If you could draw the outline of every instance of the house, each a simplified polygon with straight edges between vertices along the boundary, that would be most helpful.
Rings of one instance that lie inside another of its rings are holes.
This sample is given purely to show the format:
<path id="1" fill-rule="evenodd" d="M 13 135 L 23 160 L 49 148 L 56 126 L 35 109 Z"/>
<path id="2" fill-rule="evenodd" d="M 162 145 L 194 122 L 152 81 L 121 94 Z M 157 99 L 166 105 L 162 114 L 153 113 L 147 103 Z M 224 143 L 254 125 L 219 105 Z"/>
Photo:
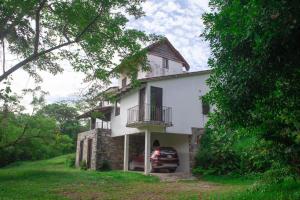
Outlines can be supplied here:
<path id="1" fill-rule="evenodd" d="M 149 173 L 151 168 L 150 159 L 150 155 L 153 148 L 153 143 L 158 141 L 160 146 L 171 147 L 177 149 L 180 164 L 176 171 L 179 172 L 190 172 L 194 162 L 194 156 L 205 124 L 208 118 L 209 106 L 202 103 L 201 97 L 207 93 L 209 89 L 205 81 L 209 76 L 210 70 L 194 72 L 188 72 L 190 67 L 188 63 L 166 38 L 161 40 L 147 47 L 147 57 L 151 69 L 148 71 L 138 71 L 138 78 L 141 83 L 139 87 L 131 87 L 130 79 L 125 73 L 120 75 L 118 86 L 109 88 L 102 93 L 107 94 L 112 94 L 116 97 L 114 102 L 109 102 L 105 97 L 98 107 L 80 116 L 82 118 L 87 117 L 91 117 L 91 130 L 78 135 L 76 159 L 76 165 L 79 166 L 80 162 L 86 162 L 89 168 L 94 169 L 99 168 L 104 161 L 108 161 L 114 169 L 122 169 L 127 171 L 134 155 L 139 154 L 144 154 L 144 170 L 145 174 Z M 98 119 L 91 113 L 102 113 Z"/>

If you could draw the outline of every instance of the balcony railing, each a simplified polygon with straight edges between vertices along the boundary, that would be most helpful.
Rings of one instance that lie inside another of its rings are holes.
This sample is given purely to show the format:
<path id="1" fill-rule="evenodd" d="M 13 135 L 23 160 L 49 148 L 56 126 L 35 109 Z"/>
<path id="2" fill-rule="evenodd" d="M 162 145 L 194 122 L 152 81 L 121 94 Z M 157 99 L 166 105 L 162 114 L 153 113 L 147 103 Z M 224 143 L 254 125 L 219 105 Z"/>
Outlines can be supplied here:
<path id="1" fill-rule="evenodd" d="M 154 106 L 149 104 L 146 104 L 142 105 L 138 105 L 128 109 L 127 118 L 127 126 L 130 127 L 135 127 L 149 125 L 157 125 L 168 126 L 172 126 L 172 108 L 163 106 L 162 107 Z"/>

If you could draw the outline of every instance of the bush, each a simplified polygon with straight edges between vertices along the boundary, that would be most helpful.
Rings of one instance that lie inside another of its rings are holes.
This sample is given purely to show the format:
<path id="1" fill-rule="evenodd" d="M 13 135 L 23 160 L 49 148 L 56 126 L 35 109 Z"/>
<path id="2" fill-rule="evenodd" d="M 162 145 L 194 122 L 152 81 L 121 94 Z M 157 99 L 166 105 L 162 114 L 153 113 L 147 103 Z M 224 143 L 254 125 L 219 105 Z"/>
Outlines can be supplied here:
<path id="1" fill-rule="evenodd" d="M 200 143 L 200 147 L 197 153 L 196 158 L 196 166 L 201 167 L 198 171 L 200 170 L 203 175 L 205 170 L 208 170 L 208 173 L 213 174 L 226 174 L 233 171 L 237 170 L 237 166 L 239 162 L 239 157 L 236 152 L 232 148 L 234 139 L 233 137 L 229 137 L 224 133 L 220 133 L 214 132 L 209 129 L 207 129 L 205 133 L 202 137 Z"/>
<path id="2" fill-rule="evenodd" d="M 74 168 L 75 166 L 75 164 L 76 158 L 74 154 L 71 155 L 66 158 L 66 166 L 70 168 Z"/>
<path id="3" fill-rule="evenodd" d="M 295 180 L 297 179 L 297 175 L 295 171 L 290 167 L 289 166 L 285 166 L 279 163 L 274 163 L 272 167 L 263 174 L 262 175 L 260 179 L 260 182 L 264 184 L 278 184 L 282 183 L 287 180 Z"/>
<path id="4" fill-rule="evenodd" d="M 196 156 L 196 167 L 194 170 L 195 174 L 207 175 L 212 174 L 216 175 L 237 174 L 242 175 L 256 173 L 262 173 L 270 169 L 274 161 L 280 161 L 283 156 L 281 155 L 283 151 L 281 149 L 275 148 L 272 142 L 268 142 L 256 136 L 257 130 L 247 130 L 241 128 L 231 133 L 227 130 L 219 128 L 221 129 L 215 130 L 207 129 L 200 142 L 200 146 Z"/>
<path id="5" fill-rule="evenodd" d="M 109 162 L 110 161 L 104 160 L 103 159 L 103 163 L 102 161 L 100 168 L 98 169 L 101 171 L 110 171 L 111 170 L 111 166 Z"/>
<path id="6" fill-rule="evenodd" d="M 87 170 L 88 168 L 87 163 L 84 159 L 83 161 L 81 161 L 79 165 L 80 165 L 80 169 L 83 170 Z"/>

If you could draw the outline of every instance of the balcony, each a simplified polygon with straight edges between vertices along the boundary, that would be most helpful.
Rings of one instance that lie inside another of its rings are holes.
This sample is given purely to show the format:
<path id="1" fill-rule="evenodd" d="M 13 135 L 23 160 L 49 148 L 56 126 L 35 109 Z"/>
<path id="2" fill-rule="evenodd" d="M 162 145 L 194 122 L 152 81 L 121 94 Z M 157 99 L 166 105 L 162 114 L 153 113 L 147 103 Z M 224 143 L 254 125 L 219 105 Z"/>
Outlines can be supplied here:
<path id="1" fill-rule="evenodd" d="M 136 128 L 148 126 L 159 126 L 168 127 L 172 126 L 172 108 L 170 107 L 164 107 L 166 106 L 159 107 L 148 104 L 144 104 L 142 105 L 138 105 L 128 109 L 127 118 L 127 127 L 134 127 Z"/>

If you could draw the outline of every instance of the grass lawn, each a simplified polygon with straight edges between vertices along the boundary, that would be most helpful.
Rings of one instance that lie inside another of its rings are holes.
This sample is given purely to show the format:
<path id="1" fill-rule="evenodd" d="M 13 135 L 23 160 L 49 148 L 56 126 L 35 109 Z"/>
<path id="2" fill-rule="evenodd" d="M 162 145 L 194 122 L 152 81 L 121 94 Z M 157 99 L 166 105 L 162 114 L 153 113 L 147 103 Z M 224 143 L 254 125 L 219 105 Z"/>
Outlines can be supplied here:
<path id="1" fill-rule="evenodd" d="M 0 169 L 0 200 L 25 199 L 41 199 L 45 200 L 50 199 L 130 199 L 151 199 L 155 200 L 166 199 L 245 199 L 289 199 L 294 197 L 300 189 L 300 185 L 296 183 L 292 183 L 278 187 L 270 188 L 270 191 L 253 193 L 254 192 L 247 192 L 247 188 L 251 187 L 254 181 L 250 179 L 245 180 L 241 178 L 237 179 L 222 177 L 205 177 L 200 181 L 185 181 L 166 183 L 168 182 L 160 182 L 157 177 L 149 176 L 145 176 L 139 173 L 116 171 L 107 172 L 83 171 L 66 167 L 65 161 L 67 156 L 62 156 L 52 159 L 33 162 L 22 162 L 16 163 L 8 167 Z"/>

